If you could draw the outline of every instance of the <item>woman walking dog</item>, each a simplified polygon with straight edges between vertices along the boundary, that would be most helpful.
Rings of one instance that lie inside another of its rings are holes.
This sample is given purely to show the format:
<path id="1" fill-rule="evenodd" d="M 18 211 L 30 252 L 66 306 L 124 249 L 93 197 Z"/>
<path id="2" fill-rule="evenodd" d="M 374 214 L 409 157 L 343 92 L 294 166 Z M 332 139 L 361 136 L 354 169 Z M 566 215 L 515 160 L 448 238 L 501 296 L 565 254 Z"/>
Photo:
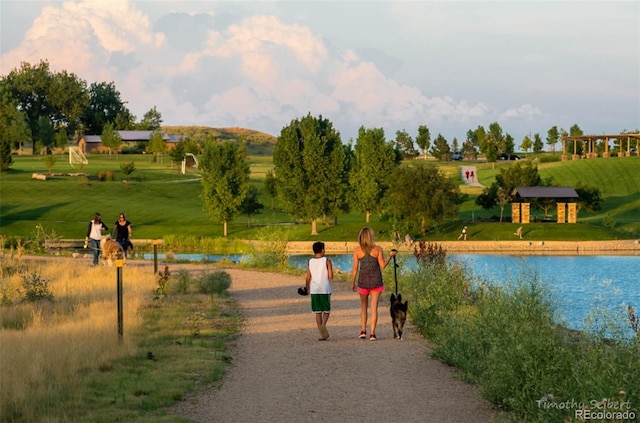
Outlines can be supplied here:
<path id="1" fill-rule="evenodd" d="M 384 289 L 382 278 L 382 271 L 389 263 L 392 257 L 396 255 L 396 251 L 392 250 L 388 259 L 385 260 L 383 251 L 381 247 L 375 244 L 375 238 L 373 230 L 369 227 L 364 227 L 360 232 L 358 238 L 359 245 L 354 251 L 353 257 L 352 280 L 352 290 L 356 292 L 356 280 L 361 303 L 361 329 L 359 334 L 359 338 L 366 339 L 366 326 L 367 322 L 369 297 L 371 297 L 371 313 L 370 334 L 369 339 L 374 342 L 377 339 L 375 333 L 378 317 L 378 304 L 380 296 Z"/>

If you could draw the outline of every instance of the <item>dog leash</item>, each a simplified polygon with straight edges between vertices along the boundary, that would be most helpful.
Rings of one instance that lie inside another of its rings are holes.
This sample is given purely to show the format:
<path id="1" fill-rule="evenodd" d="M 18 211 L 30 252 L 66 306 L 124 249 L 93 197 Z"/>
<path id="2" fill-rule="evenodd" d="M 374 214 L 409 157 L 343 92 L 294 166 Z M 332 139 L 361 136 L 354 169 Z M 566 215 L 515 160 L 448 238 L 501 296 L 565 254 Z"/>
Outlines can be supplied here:
<path id="1" fill-rule="evenodd" d="M 397 297 L 398 294 L 398 289 L 397 272 L 397 268 L 398 266 L 396 262 L 396 255 L 395 255 L 391 258 L 393 258 L 394 270 L 395 289 L 395 293 Z M 397 250 L 395 249 L 390 250 L 397 253 Z"/>

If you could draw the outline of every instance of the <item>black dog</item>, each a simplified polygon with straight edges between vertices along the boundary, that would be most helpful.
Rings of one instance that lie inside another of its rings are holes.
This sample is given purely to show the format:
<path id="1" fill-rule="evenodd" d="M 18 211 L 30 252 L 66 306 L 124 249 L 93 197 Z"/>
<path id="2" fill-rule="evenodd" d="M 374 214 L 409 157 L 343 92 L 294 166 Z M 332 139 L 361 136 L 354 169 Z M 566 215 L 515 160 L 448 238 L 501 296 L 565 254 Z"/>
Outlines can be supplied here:
<path id="1" fill-rule="evenodd" d="M 408 300 L 402 303 L 402 299 L 401 294 L 397 294 L 397 298 L 392 292 L 391 297 L 390 314 L 392 319 L 392 323 L 394 334 L 394 339 L 398 339 L 402 340 L 403 329 L 406 319 L 408 307 Z"/>

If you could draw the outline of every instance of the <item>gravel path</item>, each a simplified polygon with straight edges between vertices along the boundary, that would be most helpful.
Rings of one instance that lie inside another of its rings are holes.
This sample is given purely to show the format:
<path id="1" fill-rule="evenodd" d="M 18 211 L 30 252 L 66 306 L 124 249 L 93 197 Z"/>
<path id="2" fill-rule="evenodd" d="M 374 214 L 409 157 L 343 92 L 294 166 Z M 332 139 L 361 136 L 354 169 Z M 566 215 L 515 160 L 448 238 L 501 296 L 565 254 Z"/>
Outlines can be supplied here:
<path id="1" fill-rule="evenodd" d="M 458 380 L 455 370 L 430 357 L 424 341 L 409 324 L 403 341 L 394 340 L 388 312 L 389 292 L 382 295 L 376 342 L 358 339 L 359 323 L 359 298 L 344 284 L 333 282 L 332 313 L 327 326 L 331 337 L 326 341 L 319 341 L 314 318 L 310 310 L 309 298 L 298 296 L 295 289 L 303 284 L 303 278 L 263 272 L 228 269 L 232 279 L 231 295 L 240 306 L 247 323 L 231 352 L 233 362 L 220 388 L 191 396 L 170 411 L 198 422 L 362 422 L 385 421 L 417 422 L 489 422 L 497 420 L 498 415 L 487 402 L 481 399 L 475 388 Z"/>

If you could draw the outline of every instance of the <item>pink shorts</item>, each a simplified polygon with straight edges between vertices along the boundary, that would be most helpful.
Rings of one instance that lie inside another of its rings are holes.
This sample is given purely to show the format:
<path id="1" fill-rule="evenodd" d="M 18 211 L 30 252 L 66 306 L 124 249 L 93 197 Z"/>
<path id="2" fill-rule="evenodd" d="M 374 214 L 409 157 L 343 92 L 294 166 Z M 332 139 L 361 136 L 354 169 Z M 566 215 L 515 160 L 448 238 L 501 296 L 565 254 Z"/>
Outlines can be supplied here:
<path id="1" fill-rule="evenodd" d="M 360 295 L 369 295 L 369 293 L 374 292 L 383 292 L 384 290 L 384 286 L 379 286 L 381 287 L 371 288 L 373 289 L 362 288 L 358 287 L 358 291 Z"/>

